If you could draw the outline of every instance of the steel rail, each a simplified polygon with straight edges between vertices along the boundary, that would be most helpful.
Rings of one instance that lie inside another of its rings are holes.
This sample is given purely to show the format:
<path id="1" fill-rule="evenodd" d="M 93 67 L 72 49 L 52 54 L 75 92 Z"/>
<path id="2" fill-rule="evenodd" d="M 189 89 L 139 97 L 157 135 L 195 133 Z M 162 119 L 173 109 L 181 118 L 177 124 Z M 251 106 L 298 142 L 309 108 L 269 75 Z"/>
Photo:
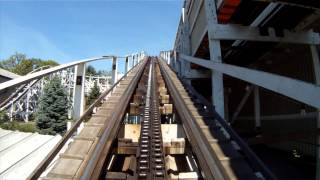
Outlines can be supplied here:
<path id="1" fill-rule="evenodd" d="M 214 157 L 210 150 L 210 145 L 205 139 L 204 135 L 200 131 L 192 114 L 188 109 L 186 104 L 184 103 L 183 99 L 167 71 L 163 68 L 165 61 L 159 60 L 160 69 L 172 98 L 174 103 L 178 113 L 180 117 L 183 122 L 183 127 L 195 153 L 199 161 L 200 166 L 206 179 L 217 179 L 221 180 L 226 179 L 221 171 L 222 166 L 216 162 L 219 161 L 217 157 Z"/>
<path id="2" fill-rule="evenodd" d="M 159 108 L 159 95 L 157 91 L 158 86 L 157 85 L 156 77 L 155 73 L 156 65 L 153 58 L 150 64 L 149 72 L 148 77 L 147 90 L 145 107 L 144 112 L 144 117 L 141 123 L 141 130 L 139 142 L 139 151 L 140 151 L 138 163 L 138 169 L 137 167 L 139 177 L 149 179 L 149 178 L 156 179 L 165 179 L 166 175 L 165 168 L 165 164 L 163 146 L 162 140 L 161 125 L 160 115 Z"/>
<path id="3" fill-rule="evenodd" d="M 161 124 L 161 118 L 159 110 L 159 96 L 157 79 L 156 72 L 157 63 L 153 59 L 152 62 L 153 68 L 151 80 L 152 80 L 152 85 L 151 87 L 152 91 L 151 98 L 152 102 L 151 115 L 152 121 L 151 125 L 152 135 L 151 134 L 152 140 L 152 163 L 153 173 L 154 171 L 153 177 L 154 179 L 158 179 L 160 180 L 161 178 L 166 179 L 165 162 L 165 155 L 163 147 L 162 137 Z"/>
<path id="4" fill-rule="evenodd" d="M 93 152 L 93 157 L 90 158 L 84 171 L 80 179 L 86 180 L 87 179 L 93 179 L 91 180 L 99 179 L 101 174 L 104 163 L 108 154 L 114 138 L 115 138 L 120 126 L 121 120 L 125 112 L 127 106 L 126 106 L 129 102 L 132 95 L 142 75 L 143 70 L 147 63 L 147 60 L 143 60 L 141 66 L 139 70 L 126 89 L 120 100 L 119 104 L 122 105 L 113 112 L 108 122 L 103 127 L 104 131 L 98 143 Z"/>
<path id="5" fill-rule="evenodd" d="M 148 73 L 147 88 L 145 98 L 145 105 L 144 109 L 143 118 L 141 121 L 141 128 L 139 140 L 139 153 L 137 156 L 138 161 L 137 162 L 138 166 L 137 167 L 137 172 L 139 177 L 144 178 L 150 178 L 151 169 L 150 154 L 150 147 L 151 143 L 150 141 L 151 125 L 150 121 L 151 119 L 150 114 L 151 102 L 151 83 L 152 79 L 151 78 L 152 68 L 152 64 L 150 64 L 149 67 Z"/>
<path id="6" fill-rule="evenodd" d="M 114 84 L 107 90 L 100 95 L 88 108 L 79 119 L 75 121 L 75 122 L 69 130 L 70 131 L 67 131 L 63 137 L 49 153 L 47 156 L 37 167 L 29 176 L 27 179 L 34 180 L 38 179 L 41 175 L 46 169 L 52 161 L 64 146 L 66 143 L 73 135 L 82 122 L 86 119 L 87 116 L 91 115 L 94 108 L 101 103 L 101 102 L 109 93 L 113 91 L 113 90 L 131 71 L 137 67 L 141 63 L 137 64 L 132 68 Z"/>

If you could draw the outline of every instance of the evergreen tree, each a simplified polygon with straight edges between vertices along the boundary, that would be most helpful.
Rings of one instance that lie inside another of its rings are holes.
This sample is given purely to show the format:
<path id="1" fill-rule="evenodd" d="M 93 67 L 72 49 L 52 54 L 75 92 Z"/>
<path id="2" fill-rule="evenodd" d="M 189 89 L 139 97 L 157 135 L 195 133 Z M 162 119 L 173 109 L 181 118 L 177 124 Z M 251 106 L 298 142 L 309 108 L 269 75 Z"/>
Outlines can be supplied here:
<path id="1" fill-rule="evenodd" d="M 97 86 L 97 82 L 95 82 L 93 87 L 92 87 L 88 97 L 87 100 L 87 104 L 90 105 L 99 97 L 101 93 L 100 94 L 100 89 L 98 85 Z"/>
<path id="2" fill-rule="evenodd" d="M 86 74 L 89 75 L 93 75 L 91 76 L 97 75 L 97 73 L 94 67 L 90 65 L 86 67 Z"/>
<path id="3" fill-rule="evenodd" d="M 51 134 L 53 135 L 57 133 L 64 133 L 66 130 L 66 125 L 68 117 L 68 109 L 69 105 L 67 93 L 61 84 L 60 78 L 56 76 L 44 87 L 44 91 L 40 99 L 40 102 L 38 107 L 38 111 L 36 116 L 37 122 L 37 126 L 40 130 L 41 133 L 46 134 Z"/>

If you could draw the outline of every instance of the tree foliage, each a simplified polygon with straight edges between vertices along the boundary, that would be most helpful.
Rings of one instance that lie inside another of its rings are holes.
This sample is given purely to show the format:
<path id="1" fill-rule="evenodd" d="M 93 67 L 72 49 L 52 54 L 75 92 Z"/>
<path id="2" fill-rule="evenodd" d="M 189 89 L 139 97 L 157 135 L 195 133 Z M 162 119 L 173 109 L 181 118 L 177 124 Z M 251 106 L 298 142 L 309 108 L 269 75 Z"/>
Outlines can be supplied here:
<path id="1" fill-rule="evenodd" d="M 0 124 L 6 122 L 8 122 L 9 121 L 9 117 L 6 113 L 5 111 L 0 111 Z"/>
<path id="2" fill-rule="evenodd" d="M 35 125 L 34 122 L 27 122 L 29 123 L 21 122 L 14 121 L 10 122 L 10 121 L 8 122 L 2 123 L 1 122 L 0 127 L 4 129 L 16 131 L 17 130 L 23 132 L 36 132 L 37 130 Z"/>
<path id="3" fill-rule="evenodd" d="M 11 56 L 7 59 L 0 62 L 0 68 L 2 68 L 17 74 L 21 75 L 25 75 L 34 70 L 40 67 L 47 66 L 47 65 L 54 66 L 58 65 L 58 63 L 52 60 L 44 60 L 36 58 L 32 58 L 28 59 L 25 54 L 20 53 L 16 52 L 15 54 Z"/>
<path id="4" fill-rule="evenodd" d="M 63 133 L 66 131 L 66 127 L 68 116 L 68 109 L 69 105 L 67 93 L 61 84 L 60 78 L 54 77 L 44 88 L 43 96 L 41 96 L 36 117 L 36 124 L 42 134 L 51 134 L 53 135 L 57 133 Z"/>
<path id="5" fill-rule="evenodd" d="M 86 74 L 89 75 L 94 75 L 92 76 L 97 75 L 96 69 L 91 65 L 90 65 L 86 67 Z"/>
<path id="6" fill-rule="evenodd" d="M 85 104 L 90 105 L 100 96 L 101 92 L 100 94 L 100 89 L 98 85 L 97 86 L 97 82 L 95 82 L 93 87 L 91 89 L 89 94 L 87 98 L 87 103 Z"/>
<path id="7" fill-rule="evenodd" d="M 99 70 L 98 71 L 91 65 L 90 65 L 86 67 L 86 75 L 99 76 L 111 76 L 112 72 L 113 71 Z"/>

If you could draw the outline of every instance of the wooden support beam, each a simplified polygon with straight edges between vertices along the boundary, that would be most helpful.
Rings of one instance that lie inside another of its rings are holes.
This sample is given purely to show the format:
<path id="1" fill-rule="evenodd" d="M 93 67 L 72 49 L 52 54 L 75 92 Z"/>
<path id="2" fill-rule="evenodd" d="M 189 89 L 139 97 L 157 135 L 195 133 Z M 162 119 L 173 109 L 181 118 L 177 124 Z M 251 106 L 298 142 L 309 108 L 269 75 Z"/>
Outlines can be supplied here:
<path id="1" fill-rule="evenodd" d="M 74 82 L 73 99 L 73 114 L 72 118 L 75 119 L 79 119 L 82 115 L 84 111 L 85 99 L 84 95 L 84 91 L 85 85 L 84 86 L 85 80 L 85 63 L 80 63 L 82 64 L 78 64 L 75 68 Z"/>
<path id="2" fill-rule="evenodd" d="M 245 90 L 247 90 L 245 94 L 241 100 L 234 113 L 232 117 L 230 122 L 233 123 L 236 118 L 237 118 L 243 107 L 247 101 L 247 100 L 249 96 L 253 90 L 253 86 L 250 86 L 250 87 Z"/>
<path id="3" fill-rule="evenodd" d="M 219 114 L 223 119 L 225 114 L 224 109 L 224 95 L 223 78 L 223 74 L 215 69 L 210 69 L 212 70 L 211 74 L 212 88 L 212 101 L 218 114 Z M 214 31 L 209 30 L 211 31 L 208 31 L 210 56 L 211 62 L 215 62 L 220 63 L 222 62 L 221 48 L 220 44 L 220 40 L 216 39 L 214 39 L 215 36 Z M 214 29 L 214 27 L 218 25 L 216 1 L 214 0 L 205 0 L 205 4 L 204 5 L 205 7 L 206 17 L 208 29 Z"/>
<path id="4" fill-rule="evenodd" d="M 179 56 L 180 58 L 207 68 L 218 71 L 225 74 L 235 78 L 243 80 L 252 84 L 254 84 L 267 89 L 299 101 L 316 108 L 320 108 L 320 86 L 314 84 L 291 78 L 283 76 L 261 71 L 222 63 L 218 63 L 202 59 L 184 55 L 180 54 Z"/>
<path id="5" fill-rule="evenodd" d="M 273 28 L 269 28 L 265 31 L 257 27 L 248 26 L 244 26 L 233 24 L 227 24 L 223 25 L 221 24 L 217 24 L 211 28 L 208 28 L 209 33 L 213 35 L 209 39 L 218 40 L 244 40 L 253 41 L 274 42 L 293 43 L 297 44 L 301 44 L 320 45 L 320 37 L 319 33 L 311 32 L 313 31 L 303 32 L 291 32 L 287 30 L 283 30 L 279 31 Z"/>
<path id="6" fill-rule="evenodd" d="M 320 63 L 319 52 L 316 46 L 312 45 L 310 47 L 312 58 L 313 65 L 314 71 L 315 82 L 318 87 L 320 87 Z M 317 169 L 316 172 L 316 180 L 320 180 L 320 147 L 318 146 L 317 145 L 316 159 L 317 157 L 316 162 Z M 320 129 L 320 109 L 318 106 L 317 111 L 317 129 Z M 315 138 L 317 138 L 316 142 L 319 146 L 320 142 L 320 137 L 319 135 Z M 319 99 L 318 100 L 319 102 Z"/>
<path id="7" fill-rule="evenodd" d="M 258 129 L 261 127 L 261 121 L 260 106 L 260 101 L 259 88 L 258 86 L 254 86 L 254 108 L 255 124 L 255 128 Z"/>
<path id="8" fill-rule="evenodd" d="M 104 57 L 91 58 L 73 62 L 61 65 L 51 68 L 47 69 L 37 72 L 30 74 L 31 75 L 22 76 L 0 84 L 0 92 L 5 89 L 8 88 L 12 87 L 25 83 L 29 82 L 32 80 L 36 79 L 40 79 L 40 78 L 48 75 L 61 70 L 78 65 L 78 64 L 85 63 L 93 61 L 100 60 L 108 58 L 110 58 L 110 56 L 102 56 Z"/>
<path id="9" fill-rule="evenodd" d="M 114 56 L 113 58 L 112 65 L 112 84 L 115 84 L 117 81 L 117 57 Z"/>

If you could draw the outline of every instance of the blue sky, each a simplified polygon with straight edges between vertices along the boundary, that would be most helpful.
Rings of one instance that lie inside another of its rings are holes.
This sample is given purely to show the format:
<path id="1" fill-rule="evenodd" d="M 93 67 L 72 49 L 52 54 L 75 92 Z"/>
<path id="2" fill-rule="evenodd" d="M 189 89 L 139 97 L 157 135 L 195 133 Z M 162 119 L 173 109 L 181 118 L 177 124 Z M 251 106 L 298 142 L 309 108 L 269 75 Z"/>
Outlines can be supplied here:
<path id="1" fill-rule="evenodd" d="M 0 59 L 5 59 L 16 52 L 25 53 L 28 57 L 32 57 L 46 59 L 53 59 L 61 63 L 65 63 L 74 60 L 97 56 L 113 54 L 120 55 L 124 55 L 143 50 L 152 55 L 158 55 L 160 50 L 165 50 L 172 49 L 181 12 L 182 0 L 119 0 L 101 0 L 97 1 L 83 0 L 78 1 L 72 0 L 33 0 L 0 0 Z M 98 62 L 93 65 L 99 69 L 103 69 L 103 62 Z"/>

